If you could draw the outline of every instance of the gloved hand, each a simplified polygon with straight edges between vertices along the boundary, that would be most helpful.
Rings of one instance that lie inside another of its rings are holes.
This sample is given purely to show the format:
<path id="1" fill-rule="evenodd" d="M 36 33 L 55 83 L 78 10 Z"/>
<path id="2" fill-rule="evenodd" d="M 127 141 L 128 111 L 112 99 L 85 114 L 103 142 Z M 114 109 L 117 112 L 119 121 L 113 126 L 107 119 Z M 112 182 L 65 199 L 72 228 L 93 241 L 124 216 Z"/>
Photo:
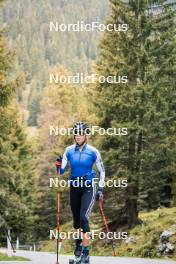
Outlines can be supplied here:
<path id="1" fill-rule="evenodd" d="M 96 201 L 103 201 L 103 189 L 102 188 L 98 188 L 98 190 L 96 194 Z"/>
<path id="2" fill-rule="evenodd" d="M 57 169 L 59 169 L 61 167 L 62 163 L 62 157 L 60 155 L 56 160 L 55 164 Z"/>

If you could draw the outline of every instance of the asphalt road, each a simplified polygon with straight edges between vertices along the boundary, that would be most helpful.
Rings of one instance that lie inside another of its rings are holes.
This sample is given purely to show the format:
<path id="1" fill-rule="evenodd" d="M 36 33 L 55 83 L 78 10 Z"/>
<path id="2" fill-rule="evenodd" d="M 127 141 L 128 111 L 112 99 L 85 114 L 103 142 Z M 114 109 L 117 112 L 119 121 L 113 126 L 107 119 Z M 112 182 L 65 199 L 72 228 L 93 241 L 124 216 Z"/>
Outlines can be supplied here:
<path id="1" fill-rule="evenodd" d="M 176 264 L 176 261 L 166 260 L 162 260 L 154 259 L 156 260 L 148 259 L 132 258 L 128 258 L 122 257 L 124 258 L 114 257 L 91 257 L 91 264 Z M 31 259 L 31 261 L 25 262 L 27 261 L 23 262 L 19 261 L 11 262 L 0 261 L 0 263 L 5 264 L 23 264 L 56 264 L 56 256 L 55 254 L 39 252 L 19 251 L 17 251 L 16 255 L 19 256 L 25 257 Z M 59 256 L 60 264 L 68 264 L 69 262 L 70 256 Z"/>

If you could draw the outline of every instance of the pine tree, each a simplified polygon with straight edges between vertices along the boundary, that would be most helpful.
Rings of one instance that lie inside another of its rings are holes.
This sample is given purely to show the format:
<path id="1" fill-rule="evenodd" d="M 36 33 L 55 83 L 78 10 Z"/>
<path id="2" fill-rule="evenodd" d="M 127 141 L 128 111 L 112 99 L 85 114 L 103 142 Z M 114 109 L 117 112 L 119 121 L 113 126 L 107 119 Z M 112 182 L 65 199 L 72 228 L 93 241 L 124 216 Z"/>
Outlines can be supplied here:
<path id="1" fill-rule="evenodd" d="M 110 75 L 116 76 L 128 75 L 128 82 L 126 85 L 122 84 L 111 84 L 105 83 L 96 85 L 97 96 L 95 104 L 100 120 L 100 126 L 105 128 L 112 127 L 128 127 L 128 136 L 107 136 L 101 140 L 101 146 L 105 153 L 106 159 L 107 174 L 109 178 L 116 179 L 121 178 L 128 178 L 128 186 L 126 192 L 115 189 L 111 194 L 109 200 L 113 208 L 108 210 L 109 216 L 112 216 L 112 222 L 116 226 L 121 223 L 127 223 L 128 227 L 133 227 L 138 221 L 138 210 L 142 208 L 157 208 L 160 204 L 162 200 L 161 193 L 163 189 L 169 184 L 167 176 L 172 171 L 168 168 L 171 163 L 171 155 L 164 156 L 166 152 L 166 146 L 163 148 L 163 140 L 168 141 L 168 134 L 162 132 L 165 125 L 162 118 L 167 116 L 169 106 L 171 118 L 175 118 L 172 109 L 174 104 L 169 101 L 173 96 L 173 80 L 175 51 L 171 59 L 172 63 L 168 60 L 164 63 L 163 68 L 165 72 L 165 77 L 161 70 L 159 58 L 170 57 L 170 46 L 174 47 L 175 39 L 174 31 L 162 24 L 163 20 L 150 14 L 151 7 L 148 1 L 132 1 L 126 2 L 114 0 L 110 0 L 111 10 L 111 15 L 107 22 L 114 24 L 124 23 L 129 25 L 128 32 L 106 32 L 99 45 L 99 54 L 97 62 L 97 70 L 99 74 L 106 77 Z M 157 47 L 165 45 L 168 48 L 167 53 L 164 48 L 157 50 L 153 43 L 157 43 L 157 36 L 155 28 L 156 19 L 158 19 L 157 26 L 160 37 L 160 42 Z M 163 86 L 164 82 L 169 92 L 169 97 L 163 98 L 164 92 Z M 165 8 L 164 15 L 165 20 L 168 24 L 169 16 L 169 11 Z M 170 34 L 169 45 L 166 41 L 166 35 Z M 173 129 L 172 123 L 168 122 L 169 129 Z M 159 81 L 155 83 L 156 74 L 156 68 L 158 74 L 157 79 Z M 170 202 L 170 194 L 166 194 L 166 195 Z M 159 82 L 163 78 L 163 85 Z M 140 196 L 141 188 L 143 196 Z M 167 71 L 170 66 L 170 73 Z M 167 165 L 167 174 L 165 169 Z M 145 200 L 146 204 L 142 204 Z"/>
<path id="2" fill-rule="evenodd" d="M 151 110 L 148 114 L 148 121 L 150 128 L 146 126 L 146 130 L 150 131 L 149 139 L 150 147 L 150 151 L 154 156 L 152 160 L 145 159 L 144 168 L 146 171 L 150 163 L 150 171 L 143 180 L 144 187 L 142 192 L 142 196 L 146 196 L 147 203 L 149 208 L 155 208 L 161 205 L 170 206 L 172 197 L 172 184 L 174 184 L 175 175 L 174 171 L 175 165 L 175 153 L 174 149 L 175 133 L 175 127 L 174 123 L 176 117 L 174 111 L 175 100 L 176 100 L 174 91 L 176 86 L 175 75 L 176 52 L 175 21 L 175 13 L 172 6 L 164 5 L 163 9 L 161 10 L 159 14 L 153 14 L 152 19 L 153 23 L 152 24 L 153 36 L 149 45 L 148 46 L 148 52 L 151 58 L 147 72 L 150 74 L 146 74 L 146 81 L 151 88 L 152 106 Z"/>
<path id="3" fill-rule="evenodd" d="M 10 77 L 10 71 L 12 68 L 12 63 L 14 56 L 14 54 L 10 48 L 6 39 L 5 38 L 4 33 L 5 35 L 5 31 L 1 29 L 0 32 L 0 106 L 6 106 L 11 98 L 15 90 L 15 82 L 11 82 Z"/>
<path id="4" fill-rule="evenodd" d="M 12 69 L 14 61 L 14 52 L 10 49 L 6 39 L 2 31 L 1 30 L 0 39 L 0 177 L 1 181 L 0 192 L 0 215 L 4 220 L 5 225 L 11 227 L 15 236 L 20 235 L 21 239 L 26 240 L 32 232 L 31 233 L 32 221 L 32 208 L 33 198 L 31 189 L 34 189 L 34 185 L 32 173 L 31 158 L 31 151 L 27 143 L 26 136 L 20 124 L 19 111 L 14 99 L 19 84 L 18 79 L 13 78 Z M 1 232 L 0 240 L 5 239 L 4 234 Z"/>

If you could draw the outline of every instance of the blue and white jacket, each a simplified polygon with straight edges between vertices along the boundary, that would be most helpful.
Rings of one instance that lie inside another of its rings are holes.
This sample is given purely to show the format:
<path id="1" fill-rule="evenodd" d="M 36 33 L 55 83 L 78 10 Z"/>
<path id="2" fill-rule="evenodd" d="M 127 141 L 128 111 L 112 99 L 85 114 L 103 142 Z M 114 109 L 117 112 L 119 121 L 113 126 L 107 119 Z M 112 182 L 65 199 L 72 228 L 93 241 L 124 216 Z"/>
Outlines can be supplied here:
<path id="1" fill-rule="evenodd" d="M 95 148 L 86 143 L 83 147 L 81 153 L 77 144 L 72 145 L 66 148 L 63 157 L 60 172 L 62 174 L 64 173 L 68 164 L 69 161 L 70 165 L 70 180 L 75 180 L 73 179 L 84 177 L 86 176 L 87 180 L 92 181 L 96 174 L 94 170 L 93 169 L 94 164 L 95 164 L 99 173 L 99 188 L 103 188 L 103 184 L 105 177 L 105 171 L 101 157 L 99 151 Z"/>

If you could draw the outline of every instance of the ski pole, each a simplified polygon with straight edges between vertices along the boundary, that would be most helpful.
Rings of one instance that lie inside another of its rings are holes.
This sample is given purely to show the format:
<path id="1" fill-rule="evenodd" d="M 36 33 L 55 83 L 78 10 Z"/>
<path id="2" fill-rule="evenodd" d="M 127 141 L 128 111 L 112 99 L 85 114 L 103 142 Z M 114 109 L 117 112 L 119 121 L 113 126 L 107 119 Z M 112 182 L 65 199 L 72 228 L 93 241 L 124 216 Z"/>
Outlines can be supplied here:
<path id="1" fill-rule="evenodd" d="M 57 167 L 58 183 L 58 195 L 57 199 L 58 197 L 57 212 L 57 232 L 58 230 L 57 239 L 57 260 L 56 264 L 59 264 L 59 239 L 60 223 L 60 169 L 61 168 Z"/>
<path id="2" fill-rule="evenodd" d="M 99 205 L 100 213 L 102 217 L 105 228 L 107 233 L 109 233 L 110 232 L 107 219 L 105 215 L 103 207 L 102 200 L 99 200 Z M 112 244 L 113 256 L 116 256 L 114 245 L 113 240 L 112 239 Z"/>

